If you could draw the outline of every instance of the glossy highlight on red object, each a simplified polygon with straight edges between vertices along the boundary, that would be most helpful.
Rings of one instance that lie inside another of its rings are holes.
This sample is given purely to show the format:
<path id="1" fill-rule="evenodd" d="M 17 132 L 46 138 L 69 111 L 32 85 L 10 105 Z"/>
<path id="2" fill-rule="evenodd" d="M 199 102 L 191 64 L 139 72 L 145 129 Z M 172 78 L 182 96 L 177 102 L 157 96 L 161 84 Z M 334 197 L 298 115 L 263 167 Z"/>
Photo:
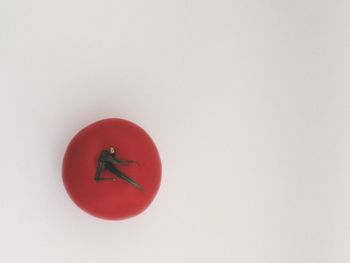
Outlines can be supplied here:
<path id="1" fill-rule="evenodd" d="M 161 163 L 158 151 L 150 136 L 139 126 L 129 121 L 121 119 L 114 118 L 98 121 L 84 128 L 75 135 L 69 144 L 64 155 L 62 170 L 62 174 L 64 185 L 70 197 L 81 209 L 94 216 L 105 219 L 114 220 L 125 219 L 136 215 L 142 212 L 150 205 L 158 191 L 161 179 Z M 103 172 L 104 177 L 116 178 L 116 181 L 95 181 L 95 177 L 98 159 L 101 151 L 114 146 L 118 158 L 126 160 L 133 160 L 138 163 L 118 166 L 121 171 L 133 179 L 143 187 L 143 191 L 116 177 L 108 171 Z"/>

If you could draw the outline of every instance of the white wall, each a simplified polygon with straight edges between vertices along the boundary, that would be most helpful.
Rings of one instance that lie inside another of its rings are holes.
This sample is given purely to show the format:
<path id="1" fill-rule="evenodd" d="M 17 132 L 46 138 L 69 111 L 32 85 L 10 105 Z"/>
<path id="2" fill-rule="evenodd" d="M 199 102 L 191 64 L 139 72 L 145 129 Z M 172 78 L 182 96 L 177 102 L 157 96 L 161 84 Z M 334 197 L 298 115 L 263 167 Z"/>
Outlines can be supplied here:
<path id="1" fill-rule="evenodd" d="M 0 151 L 2 181 L 0 185 L 0 262 L 171 262 L 309 263 L 350 262 L 350 162 L 350 77 L 350 2 L 345 0 L 250 1 L 156 0 L 105 0 L 93 1 L 1 0 L 0 5 Z M 113 222 L 96 219 L 79 210 L 67 196 L 61 180 L 60 167 L 65 148 L 71 137 L 83 126 L 105 117 L 122 117 L 140 124 L 151 134 L 158 146 L 163 162 L 163 179 L 160 192 L 151 207 L 143 214 L 127 221 Z"/>

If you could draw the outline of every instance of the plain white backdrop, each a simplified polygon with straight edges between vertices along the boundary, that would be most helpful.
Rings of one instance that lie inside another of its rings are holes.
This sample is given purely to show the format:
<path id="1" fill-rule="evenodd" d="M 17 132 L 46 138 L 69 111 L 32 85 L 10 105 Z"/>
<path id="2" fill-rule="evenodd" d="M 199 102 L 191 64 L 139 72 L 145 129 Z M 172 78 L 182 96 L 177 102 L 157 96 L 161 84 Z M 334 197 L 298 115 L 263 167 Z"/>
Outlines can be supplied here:
<path id="1" fill-rule="evenodd" d="M 154 262 L 326 263 L 345 263 L 350 262 L 350 28 L 350 2 L 345 0 L 250 1 L 148 0 L 53 1 L 41 0 L 1 0 L 0 5 L 0 160 L 1 165 L 0 204 L 0 262 Z M 91 217 L 77 208 L 65 192 L 61 178 L 61 163 L 66 146 L 73 135 L 85 125 L 106 117 L 122 117 L 137 123 L 148 131 L 158 146 L 163 161 L 163 178 L 160 191 L 149 209 L 139 216 L 125 221 L 105 221 Z"/>

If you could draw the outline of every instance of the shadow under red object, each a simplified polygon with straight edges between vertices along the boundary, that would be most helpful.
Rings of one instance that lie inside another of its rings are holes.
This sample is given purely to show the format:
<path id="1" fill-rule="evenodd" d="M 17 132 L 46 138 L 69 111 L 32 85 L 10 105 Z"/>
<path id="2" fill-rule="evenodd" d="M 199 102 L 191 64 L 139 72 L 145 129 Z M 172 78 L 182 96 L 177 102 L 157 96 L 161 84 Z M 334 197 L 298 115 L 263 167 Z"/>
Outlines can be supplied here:
<path id="1" fill-rule="evenodd" d="M 62 174 L 64 185 L 70 197 L 81 209 L 94 216 L 105 219 L 116 220 L 123 219 L 137 215 L 146 209 L 151 203 L 159 189 L 161 178 L 161 161 L 156 147 L 150 136 L 139 126 L 129 121 L 121 119 L 105 119 L 94 123 L 84 128 L 75 135 L 69 144 L 65 153 L 62 168 Z M 143 192 L 132 185 L 123 180 L 116 177 L 108 171 L 103 172 L 104 177 L 116 178 L 116 181 L 95 181 L 95 177 L 98 160 L 101 151 L 113 147 L 116 149 L 116 154 L 119 159 L 134 160 L 138 164 L 129 164 L 125 166 L 118 166 L 118 169 L 133 179 L 142 186 Z"/>

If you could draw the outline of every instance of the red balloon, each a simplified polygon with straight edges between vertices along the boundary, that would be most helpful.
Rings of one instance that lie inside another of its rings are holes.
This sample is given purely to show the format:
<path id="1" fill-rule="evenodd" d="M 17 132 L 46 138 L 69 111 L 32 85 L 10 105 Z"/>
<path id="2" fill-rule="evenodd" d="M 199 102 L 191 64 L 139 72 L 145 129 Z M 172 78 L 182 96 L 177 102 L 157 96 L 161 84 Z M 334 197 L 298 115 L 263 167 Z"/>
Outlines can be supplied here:
<path id="1" fill-rule="evenodd" d="M 69 144 L 65 153 L 62 169 L 62 176 L 65 187 L 70 197 L 81 209 L 94 216 L 105 219 L 116 220 L 128 218 L 136 215 L 142 212 L 150 205 L 159 189 L 161 178 L 161 161 L 156 147 L 150 136 L 140 127 L 133 123 L 122 119 L 106 119 L 94 123 L 84 128 L 76 134 Z M 99 155 L 103 150 L 107 150 L 111 147 L 115 147 L 117 159 L 132 160 L 138 162 L 116 167 L 143 187 L 143 191 L 123 180 L 117 177 L 109 171 L 103 171 L 102 176 L 117 179 L 114 181 L 96 181 L 95 178 Z"/>

